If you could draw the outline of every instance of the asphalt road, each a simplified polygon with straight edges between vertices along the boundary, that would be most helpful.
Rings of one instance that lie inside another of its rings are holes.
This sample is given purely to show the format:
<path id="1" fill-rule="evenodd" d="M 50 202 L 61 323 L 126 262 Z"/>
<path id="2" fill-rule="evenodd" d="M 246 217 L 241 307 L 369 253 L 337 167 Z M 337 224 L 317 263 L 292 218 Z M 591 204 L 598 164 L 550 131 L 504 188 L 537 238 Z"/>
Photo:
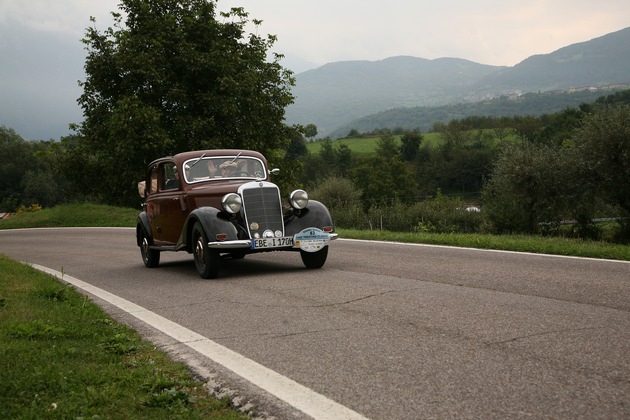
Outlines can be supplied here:
<path id="1" fill-rule="evenodd" d="M 304 270 L 298 254 L 274 252 L 227 262 L 217 281 L 198 278 L 191 255 L 163 253 L 161 267 L 149 270 L 142 265 L 133 230 L 88 228 L 0 231 L 0 254 L 57 270 L 108 291 L 186 327 L 366 417 L 376 419 L 461 418 L 630 418 L 630 263 L 438 247 L 339 240 L 332 243 L 327 264 L 320 270 Z M 305 416 L 200 357 L 187 355 L 191 363 L 208 369 L 215 383 L 240 393 L 244 399 L 260 406 L 259 411 L 278 418 L 299 418 Z M 109 308 L 167 349 L 185 352 L 156 332 Z"/>

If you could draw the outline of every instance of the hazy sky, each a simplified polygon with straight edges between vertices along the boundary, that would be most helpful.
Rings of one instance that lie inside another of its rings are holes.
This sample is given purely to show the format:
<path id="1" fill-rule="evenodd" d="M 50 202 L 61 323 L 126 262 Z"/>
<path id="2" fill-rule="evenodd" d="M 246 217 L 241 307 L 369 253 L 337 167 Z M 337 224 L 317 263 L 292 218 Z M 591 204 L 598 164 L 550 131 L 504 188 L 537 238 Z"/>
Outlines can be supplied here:
<path id="1" fill-rule="evenodd" d="M 378 60 L 397 55 L 410 55 L 424 58 L 455 57 L 493 65 L 514 65 L 531 55 L 548 53 L 567 45 L 588 40 L 630 26 L 630 2 L 626 0 L 444 0 L 432 1 L 409 0 L 219 0 L 219 9 L 242 5 L 251 17 L 264 20 L 259 32 L 278 35 L 277 51 L 293 58 L 298 58 L 317 66 L 334 61 L 363 59 Z M 108 26 L 110 12 L 117 9 L 119 0 L 0 0 L 0 22 L 13 18 L 27 27 L 53 32 L 62 32 L 79 37 L 83 34 L 90 15 L 96 16 L 98 26 Z"/>
<path id="2" fill-rule="evenodd" d="M 258 34 L 273 34 L 279 36 L 274 51 L 286 55 L 284 65 L 298 73 L 330 62 L 346 60 L 379 60 L 400 54 L 431 59 L 446 57 L 462 58 L 484 64 L 513 66 L 533 54 L 545 54 L 574 43 L 586 41 L 630 26 L 630 0 L 441 0 L 433 1 L 409 0 L 219 0 L 219 9 L 225 10 L 231 7 L 243 7 L 253 18 L 263 20 Z M 96 17 L 98 30 L 102 30 L 111 24 L 110 12 L 118 10 L 119 0 L 0 0 L 0 124 L 14 128 L 17 124 L 2 116 L 17 112 L 25 124 L 36 125 L 37 119 L 48 120 L 63 118 L 65 107 L 73 109 L 74 115 L 63 123 L 64 127 L 81 117 L 75 102 L 80 93 L 76 81 L 82 77 L 85 51 L 80 41 L 92 15 Z M 47 101 L 64 102 L 49 109 L 49 115 L 40 115 L 38 109 L 47 105 Z M 23 103 L 26 95 L 40 95 L 31 109 Z M 33 109 L 31 115 L 20 110 Z"/>
<path id="3" fill-rule="evenodd" d="M 588 40 L 630 26 L 630 2 L 626 0 L 476 0 L 441 0 L 433 1 L 411 0 L 320 0 L 316 1 L 286 0 L 246 0 L 242 1 L 225 1 L 220 4 L 242 4 L 251 16 L 264 20 L 262 30 L 279 36 L 278 48 L 288 55 L 297 56 L 319 65 L 333 61 L 365 59 L 378 60 L 397 55 L 408 55 L 431 59 L 443 57 L 463 58 L 485 64 L 500 65 L 514 65 L 533 54 L 548 53 L 567 45 Z"/>

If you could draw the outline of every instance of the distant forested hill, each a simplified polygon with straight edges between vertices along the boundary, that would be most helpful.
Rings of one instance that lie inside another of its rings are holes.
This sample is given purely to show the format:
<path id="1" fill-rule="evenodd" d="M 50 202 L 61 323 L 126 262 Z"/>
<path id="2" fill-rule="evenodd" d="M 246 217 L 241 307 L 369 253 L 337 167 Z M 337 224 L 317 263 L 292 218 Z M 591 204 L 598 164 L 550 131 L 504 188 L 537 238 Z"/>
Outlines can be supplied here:
<path id="1" fill-rule="evenodd" d="M 297 75 L 294 89 L 295 103 L 287 109 L 286 117 L 289 124 L 317 124 L 320 137 L 343 131 L 353 120 L 374 118 L 376 113 L 380 122 L 388 115 L 400 119 L 408 119 L 399 115 L 399 108 L 414 108 L 407 113 L 418 113 L 419 106 L 428 108 L 422 112 L 442 114 L 450 110 L 444 105 L 461 104 L 451 110 L 463 112 L 464 104 L 480 102 L 479 110 L 494 106 L 507 106 L 520 113 L 517 105 L 497 99 L 498 104 L 488 100 L 507 95 L 520 94 L 616 85 L 621 88 L 630 86 L 630 27 L 592 40 L 567 46 L 549 54 L 532 56 L 513 67 L 490 66 L 455 58 L 443 58 L 434 60 L 412 57 L 394 57 L 379 61 L 356 61 L 332 63 Z M 556 101 L 560 108 L 547 108 L 539 113 L 554 112 L 576 103 L 568 96 L 566 104 Z M 441 117 L 447 120 L 459 117 L 455 114 Z M 401 125 L 390 120 L 387 126 Z M 439 107 L 431 111 L 428 107 Z"/>
<path id="2" fill-rule="evenodd" d="M 384 111 L 357 119 L 329 133 L 330 138 L 337 138 L 346 136 L 350 131 L 354 129 L 360 132 L 370 132 L 377 129 L 386 128 L 391 129 L 402 128 L 408 130 L 419 129 L 423 132 L 430 131 L 436 122 L 448 123 L 451 119 L 459 119 L 471 116 L 487 116 L 494 117 L 524 115 L 538 116 L 558 112 L 570 107 L 576 107 L 582 104 L 595 102 L 598 98 L 614 92 L 614 90 L 587 90 L 570 93 L 564 92 L 529 93 L 518 96 L 504 96 L 490 100 L 471 103 L 463 103 L 434 107 L 420 107 L 398 108 Z"/>
<path id="3" fill-rule="evenodd" d="M 508 90 L 530 92 L 555 90 L 559 89 L 564 90 L 579 87 L 625 84 L 630 83 L 630 27 L 586 42 L 569 45 L 549 54 L 532 56 L 511 68 L 501 69 L 494 73 L 484 77 L 475 85 L 475 90 L 502 92 Z"/>
<path id="4" fill-rule="evenodd" d="M 434 60 L 412 57 L 401 56 L 374 62 L 364 61 L 334 62 L 296 76 L 296 85 L 293 91 L 297 101 L 287 109 L 287 120 L 290 124 L 297 123 L 303 124 L 312 123 L 317 125 L 319 133 L 325 135 L 354 119 L 391 108 L 424 105 L 433 106 L 463 101 L 468 87 L 485 76 L 497 71 L 500 67 L 484 65 L 461 59 L 446 58 Z"/>

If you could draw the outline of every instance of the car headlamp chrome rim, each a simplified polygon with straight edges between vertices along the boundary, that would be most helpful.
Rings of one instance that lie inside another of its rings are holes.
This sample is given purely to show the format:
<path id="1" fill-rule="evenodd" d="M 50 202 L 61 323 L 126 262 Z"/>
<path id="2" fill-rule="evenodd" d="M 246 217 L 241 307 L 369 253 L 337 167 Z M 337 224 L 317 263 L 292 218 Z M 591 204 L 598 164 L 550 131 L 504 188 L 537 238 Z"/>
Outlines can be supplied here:
<path id="1" fill-rule="evenodd" d="M 305 208 L 308 204 L 309 199 L 308 198 L 308 194 L 303 190 L 299 189 L 294 191 L 290 194 L 289 200 L 292 207 L 296 209 L 301 209 Z"/>
<path id="2" fill-rule="evenodd" d="M 234 193 L 224 195 L 221 202 L 223 209 L 227 212 L 231 214 L 235 214 L 240 211 L 242 206 L 242 202 L 241 198 L 238 194 Z"/>

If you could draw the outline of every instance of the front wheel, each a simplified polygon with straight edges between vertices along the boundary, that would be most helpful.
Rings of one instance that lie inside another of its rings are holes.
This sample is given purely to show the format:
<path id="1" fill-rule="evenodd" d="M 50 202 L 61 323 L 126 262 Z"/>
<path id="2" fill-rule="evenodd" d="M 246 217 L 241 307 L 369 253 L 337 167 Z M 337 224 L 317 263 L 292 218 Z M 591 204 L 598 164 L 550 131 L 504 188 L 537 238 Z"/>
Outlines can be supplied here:
<path id="1" fill-rule="evenodd" d="M 151 240 L 143 228 L 141 229 L 140 248 L 141 254 L 144 265 L 148 268 L 154 268 L 159 265 L 160 257 L 160 251 L 151 248 L 152 242 Z"/>
<path id="2" fill-rule="evenodd" d="M 313 269 L 321 268 L 325 264 L 327 257 L 329 247 L 325 245 L 325 247 L 318 251 L 314 252 L 307 252 L 303 250 L 300 250 L 300 254 L 303 262 L 306 268 Z"/>
<path id="3" fill-rule="evenodd" d="M 212 249 L 208 247 L 208 241 L 205 233 L 202 227 L 199 223 L 196 223 L 192 230 L 193 248 L 194 260 L 197 271 L 202 278 L 207 279 L 212 279 L 217 277 L 219 271 L 221 259 L 218 250 Z"/>

